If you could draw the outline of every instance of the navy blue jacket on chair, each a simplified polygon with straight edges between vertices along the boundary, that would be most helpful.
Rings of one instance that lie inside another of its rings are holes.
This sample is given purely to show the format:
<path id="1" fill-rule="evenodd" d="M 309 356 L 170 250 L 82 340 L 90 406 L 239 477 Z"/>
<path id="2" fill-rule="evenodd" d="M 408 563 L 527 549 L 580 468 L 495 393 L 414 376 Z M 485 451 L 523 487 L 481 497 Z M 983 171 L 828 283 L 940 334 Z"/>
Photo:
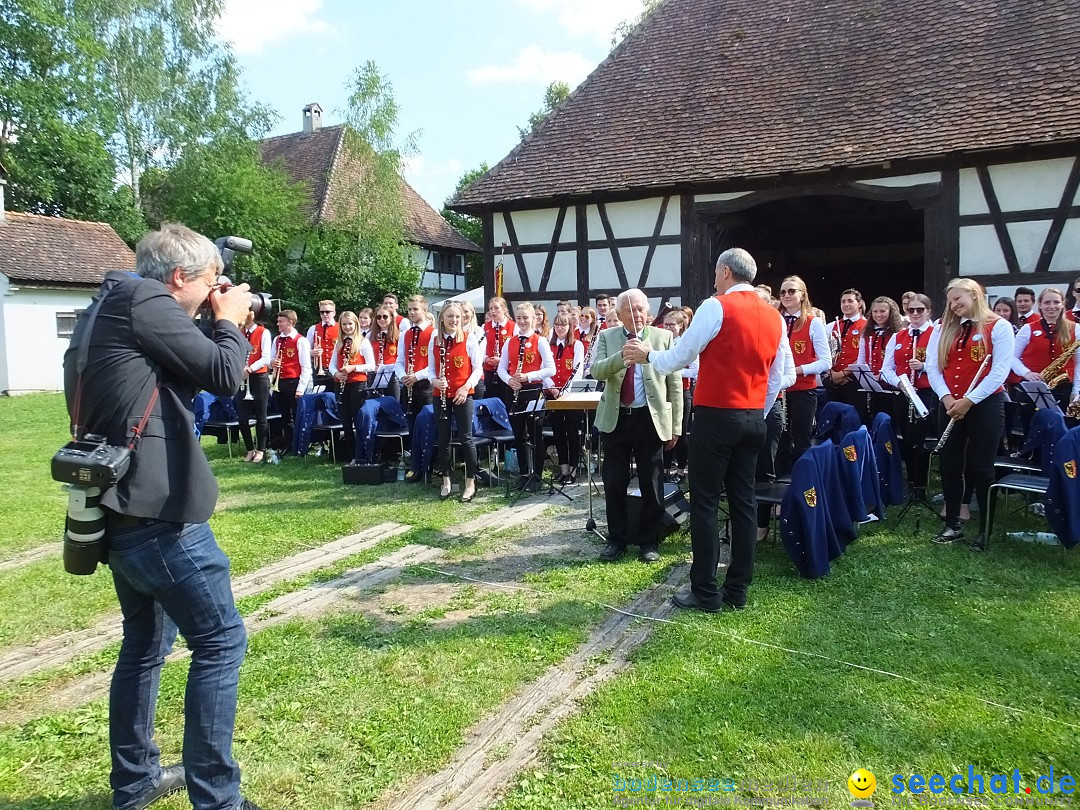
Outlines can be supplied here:
<path id="1" fill-rule="evenodd" d="M 838 481 L 835 446 L 829 441 L 808 450 L 792 467 L 792 480 L 781 506 L 781 536 L 785 548 L 801 576 L 812 579 L 823 576 L 830 571 L 830 562 L 841 555 L 845 546 L 854 536 L 854 528 Z"/>
<path id="2" fill-rule="evenodd" d="M 828 439 L 838 444 L 842 437 L 858 428 L 861 424 L 857 411 L 853 406 L 838 402 L 827 402 L 820 410 L 817 417 L 817 424 L 815 432 L 815 438 Z"/>
<path id="3" fill-rule="evenodd" d="M 856 522 L 863 522 L 869 519 L 872 512 L 880 519 L 884 517 L 885 511 L 881 496 L 876 459 L 866 426 L 861 426 L 856 430 L 847 434 L 837 448 L 837 463 L 841 482 L 850 514 Z"/>
<path id="4" fill-rule="evenodd" d="M 1080 426 L 1067 431 L 1054 447 L 1050 481 L 1046 499 L 1046 517 L 1061 543 L 1067 548 L 1071 548 L 1080 542 L 1080 462 Z"/>
<path id="5" fill-rule="evenodd" d="M 1042 468 L 1042 475 L 1050 477 L 1053 464 L 1053 450 L 1059 440 L 1066 434 L 1067 430 L 1064 415 L 1056 409 L 1048 409 L 1044 408 L 1036 411 L 1033 417 L 1024 443 L 1020 450 L 1023 455 L 1039 450 L 1039 457 Z"/>
<path id="6" fill-rule="evenodd" d="M 871 430 L 874 451 L 878 468 L 881 500 L 885 506 L 902 504 L 905 499 L 905 488 L 900 449 L 891 417 L 885 413 L 878 413 L 873 420 Z"/>

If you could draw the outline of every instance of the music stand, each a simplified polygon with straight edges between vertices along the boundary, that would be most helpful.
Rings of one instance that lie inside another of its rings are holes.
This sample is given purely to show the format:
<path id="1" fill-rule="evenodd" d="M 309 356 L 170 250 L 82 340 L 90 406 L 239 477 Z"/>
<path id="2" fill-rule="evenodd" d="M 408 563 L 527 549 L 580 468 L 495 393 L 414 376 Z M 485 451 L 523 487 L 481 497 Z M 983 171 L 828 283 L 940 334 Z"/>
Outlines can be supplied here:
<path id="1" fill-rule="evenodd" d="M 597 409 L 602 395 L 597 390 L 597 382 L 590 380 L 571 382 L 571 388 L 569 393 L 558 399 L 548 401 L 547 407 L 552 410 L 583 410 L 585 419 L 585 429 L 584 436 L 589 436 L 591 431 L 590 418 L 590 413 Z M 597 528 L 597 524 L 594 516 L 593 499 L 593 491 L 595 487 L 592 476 L 592 466 L 586 458 L 588 502 L 589 517 L 586 522 L 585 531 L 593 533 L 607 544 L 608 540 Z M 582 386 L 575 391 L 577 385 Z"/>
<path id="2" fill-rule="evenodd" d="M 368 391 L 376 393 L 383 392 L 392 384 L 394 378 L 395 372 L 394 368 L 386 368 L 377 371 L 371 383 L 368 387 Z"/>
<path id="3" fill-rule="evenodd" d="M 528 468 L 528 473 L 518 486 L 516 493 L 510 494 L 509 476 L 507 480 L 507 496 L 511 498 L 511 505 L 515 504 L 526 490 L 530 489 L 533 484 L 541 482 L 541 477 L 534 468 L 534 431 L 539 432 L 539 417 L 545 416 L 544 407 L 545 398 L 542 386 L 530 389 L 522 388 L 517 393 L 517 402 L 511 405 L 517 409 L 508 413 L 509 417 L 521 416 L 526 419 L 525 443 L 527 459 L 518 459 L 519 478 L 524 468 Z"/>
<path id="4" fill-rule="evenodd" d="M 1052 392 L 1044 381 L 1040 380 L 1034 381 L 1025 380 L 1020 383 L 1020 387 L 1030 399 L 1034 402 L 1036 410 L 1043 409 L 1049 409 L 1061 412 L 1061 408 Z"/>

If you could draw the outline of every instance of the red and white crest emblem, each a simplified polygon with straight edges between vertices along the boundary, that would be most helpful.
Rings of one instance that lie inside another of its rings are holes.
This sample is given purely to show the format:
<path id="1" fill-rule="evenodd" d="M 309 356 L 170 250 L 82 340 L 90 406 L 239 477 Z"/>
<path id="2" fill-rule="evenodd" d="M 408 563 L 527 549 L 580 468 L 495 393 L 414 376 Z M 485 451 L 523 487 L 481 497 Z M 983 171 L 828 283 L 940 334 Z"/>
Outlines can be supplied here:
<path id="1" fill-rule="evenodd" d="M 1070 479 L 1075 479 L 1077 475 L 1077 465 L 1075 460 L 1071 460 L 1064 463 L 1063 467 L 1066 474 Z"/>
<path id="2" fill-rule="evenodd" d="M 806 341 L 802 340 L 796 340 L 793 345 L 794 352 L 798 354 L 804 353 L 806 349 Z"/>
<path id="3" fill-rule="evenodd" d="M 816 488 L 813 487 L 803 492 L 804 499 L 808 506 L 812 508 L 816 507 L 817 499 Z"/>
<path id="4" fill-rule="evenodd" d="M 969 352 L 970 357 L 973 362 L 980 362 L 986 357 L 986 350 L 984 346 L 980 344 L 971 345 L 970 354 Z"/>
<path id="5" fill-rule="evenodd" d="M 856 449 L 854 445 L 850 445 L 843 448 L 844 455 L 847 460 L 854 463 L 857 459 L 857 454 Z"/>
<path id="6" fill-rule="evenodd" d="M 453 358 L 454 366 L 459 369 L 463 367 L 465 358 L 461 356 L 456 356 Z"/>

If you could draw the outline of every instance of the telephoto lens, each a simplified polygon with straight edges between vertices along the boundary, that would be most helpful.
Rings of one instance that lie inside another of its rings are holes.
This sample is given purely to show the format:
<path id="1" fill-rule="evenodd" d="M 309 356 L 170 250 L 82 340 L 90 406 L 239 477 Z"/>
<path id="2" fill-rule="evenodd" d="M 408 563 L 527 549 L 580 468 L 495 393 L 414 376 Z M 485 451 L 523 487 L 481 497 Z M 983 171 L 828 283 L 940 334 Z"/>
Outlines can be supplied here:
<path id="1" fill-rule="evenodd" d="M 106 526 L 105 514 L 100 507 L 101 489 L 96 487 L 81 487 L 71 486 L 69 490 L 68 507 L 63 550 L 63 564 L 66 572 L 75 575 L 89 575 L 94 573 L 99 562 L 103 563 L 107 561 L 107 552 L 103 538 Z"/>

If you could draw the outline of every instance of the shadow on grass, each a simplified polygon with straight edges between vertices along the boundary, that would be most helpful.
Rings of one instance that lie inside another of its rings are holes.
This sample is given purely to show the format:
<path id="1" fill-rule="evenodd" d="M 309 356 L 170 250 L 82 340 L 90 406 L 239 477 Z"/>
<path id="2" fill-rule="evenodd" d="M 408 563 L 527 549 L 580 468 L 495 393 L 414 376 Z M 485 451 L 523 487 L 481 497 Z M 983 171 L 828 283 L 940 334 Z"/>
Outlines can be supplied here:
<path id="1" fill-rule="evenodd" d="M 7 810 L 109 810 L 111 806 L 111 792 L 97 792 L 95 793 L 88 793 L 80 797 L 62 798 L 52 798 L 32 797 L 20 800 L 4 799 L 2 806 Z"/>

